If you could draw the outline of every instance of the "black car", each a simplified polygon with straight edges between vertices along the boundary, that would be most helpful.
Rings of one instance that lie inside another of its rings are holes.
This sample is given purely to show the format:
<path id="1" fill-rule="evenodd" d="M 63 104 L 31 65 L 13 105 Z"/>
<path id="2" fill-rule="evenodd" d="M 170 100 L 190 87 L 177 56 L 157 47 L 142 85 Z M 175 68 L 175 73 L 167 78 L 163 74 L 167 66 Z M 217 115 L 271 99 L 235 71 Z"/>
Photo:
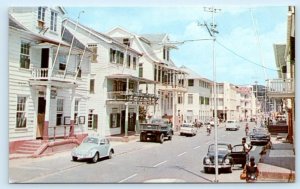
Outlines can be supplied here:
<path id="1" fill-rule="evenodd" d="M 244 167 L 246 163 L 246 154 L 243 149 L 243 145 L 242 144 L 236 145 L 232 147 L 231 144 L 225 143 L 218 143 L 218 168 L 226 170 L 226 171 L 231 173 L 232 171 L 232 166 L 236 164 L 240 164 Z M 215 155 L 215 146 L 216 145 L 212 144 L 208 146 L 208 152 L 206 156 L 203 158 L 203 162 L 204 172 L 207 173 L 215 169 L 215 163 L 214 159 Z"/>
<path id="2" fill-rule="evenodd" d="M 258 128 L 254 128 L 250 134 L 250 139 L 251 145 L 258 144 L 267 144 L 270 140 L 270 134 L 266 128 L 260 127 Z"/>

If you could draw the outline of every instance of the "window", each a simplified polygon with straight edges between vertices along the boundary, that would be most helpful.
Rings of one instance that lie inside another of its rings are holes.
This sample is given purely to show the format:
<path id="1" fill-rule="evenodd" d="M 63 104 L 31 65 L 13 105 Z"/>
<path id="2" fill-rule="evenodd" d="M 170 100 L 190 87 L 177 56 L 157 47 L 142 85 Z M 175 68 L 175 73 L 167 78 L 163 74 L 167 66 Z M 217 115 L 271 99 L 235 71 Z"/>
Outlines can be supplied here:
<path id="1" fill-rule="evenodd" d="M 94 88 L 95 83 L 95 79 L 91 79 L 90 82 L 90 94 L 91 94 L 95 93 Z"/>
<path id="2" fill-rule="evenodd" d="M 76 122 L 74 122 L 76 126 L 78 123 L 78 118 L 79 104 L 79 100 L 75 100 L 74 111 L 74 120 Z"/>
<path id="3" fill-rule="evenodd" d="M 29 56 L 30 52 L 30 44 L 27 42 L 21 42 L 20 57 L 20 68 L 22 68 L 29 69 L 30 65 L 30 54 Z"/>
<path id="4" fill-rule="evenodd" d="M 188 79 L 188 86 L 194 86 L 194 80 L 192 79 Z"/>
<path id="5" fill-rule="evenodd" d="M 205 97 L 205 105 L 209 105 L 209 98 L 207 97 Z"/>
<path id="6" fill-rule="evenodd" d="M 91 62 L 93 63 L 97 63 L 97 58 L 98 54 L 97 49 L 97 44 L 89 44 L 88 46 L 89 48 L 92 52 L 93 53 L 91 58 Z"/>
<path id="7" fill-rule="evenodd" d="M 205 98 L 202 96 L 200 96 L 200 103 L 201 105 L 205 103 L 204 100 L 205 102 Z"/>
<path id="8" fill-rule="evenodd" d="M 44 7 L 38 7 L 38 27 L 40 28 L 44 28 L 44 26 L 45 22 L 44 24 L 45 18 L 45 12 L 46 8 Z"/>
<path id="9" fill-rule="evenodd" d="M 143 77 L 143 64 L 141 62 L 139 65 L 139 77 Z"/>
<path id="10" fill-rule="evenodd" d="M 25 128 L 26 126 L 26 97 L 22 97 L 18 96 L 17 99 L 17 103 L 16 120 L 16 128 Z"/>
<path id="11" fill-rule="evenodd" d="M 157 67 L 155 64 L 154 73 L 154 81 L 157 81 L 157 70 L 158 72 Z"/>
<path id="12" fill-rule="evenodd" d="M 182 104 L 183 103 L 183 99 L 181 95 L 178 95 L 178 104 Z"/>
<path id="13" fill-rule="evenodd" d="M 193 104 L 193 94 L 188 94 L 188 104 Z"/>
<path id="14" fill-rule="evenodd" d="M 88 129 L 97 129 L 98 123 L 98 115 L 96 114 L 88 114 Z"/>
<path id="15" fill-rule="evenodd" d="M 127 55 L 127 67 L 130 68 L 131 60 L 131 56 L 129 55 Z"/>
<path id="16" fill-rule="evenodd" d="M 133 57 L 133 69 L 136 70 L 136 68 L 137 62 L 136 57 Z"/>
<path id="17" fill-rule="evenodd" d="M 184 80 L 183 79 L 179 79 L 179 84 L 180 86 L 184 86 Z"/>
<path id="18" fill-rule="evenodd" d="M 127 45 L 129 48 L 130 44 L 130 40 L 128 38 L 124 38 L 123 40 L 123 44 Z"/>
<path id="19" fill-rule="evenodd" d="M 57 99 L 57 106 L 56 121 L 56 125 L 62 125 L 63 111 L 63 99 Z"/>
<path id="20" fill-rule="evenodd" d="M 56 33 L 57 29 L 57 17 L 58 13 L 51 11 L 51 15 L 50 28 L 51 31 L 55 31 Z"/>
<path id="21" fill-rule="evenodd" d="M 116 63 L 116 50 L 110 49 L 110 62 L 115 63 Z"/>
<path id="22" fill-rule="evenodd" d="M 65 70 L 66 68 L 66 55 L 59 55 L 58 59 L 59 61 L 59 70 Z"/>

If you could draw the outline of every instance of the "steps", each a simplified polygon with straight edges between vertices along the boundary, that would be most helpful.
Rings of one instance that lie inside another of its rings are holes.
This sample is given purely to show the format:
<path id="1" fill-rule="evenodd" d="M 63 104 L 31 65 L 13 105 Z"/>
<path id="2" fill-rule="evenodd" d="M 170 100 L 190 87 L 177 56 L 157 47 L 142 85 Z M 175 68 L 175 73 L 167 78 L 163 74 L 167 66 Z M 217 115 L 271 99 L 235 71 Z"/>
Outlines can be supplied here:
<path id="1" fill-rule="evenodd" d="M 15 153 L 20 154 L 34 154 L 34 152 L 35 152 L 39 149 L 42 144 L 42 142 L 38 140 L 33 140 L 35 141 L 26 141 L 17 149 Z"/>

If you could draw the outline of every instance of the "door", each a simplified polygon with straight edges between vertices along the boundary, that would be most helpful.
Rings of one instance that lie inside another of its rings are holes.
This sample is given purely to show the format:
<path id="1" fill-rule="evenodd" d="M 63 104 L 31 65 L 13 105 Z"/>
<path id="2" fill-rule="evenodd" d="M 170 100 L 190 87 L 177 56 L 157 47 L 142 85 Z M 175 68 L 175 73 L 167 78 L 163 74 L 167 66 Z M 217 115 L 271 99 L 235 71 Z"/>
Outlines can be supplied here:
<path id="1" fill-rule="evenodd" d="M 48 68 L 49 64 L 49 50 L 48 48 L 44 48 L 42 49 L 41 58 L 41 68 Z"/>
<path id="2" fill-rule="evenodd" d="M 128 131 L 135 131 L 136 119 L 136 113 L 129 113 L 128 118 L 128 123 L 129 121 L 128 126 Z"/>
<path id="3" fill-rule="evenodd" d="M 236 164 L 244 164 L 246 161 L 246 152 L 245 154 L 243 146 L 244 145 L 241 144 L 233 146 L 232 150 L 231 151 L 231 156 L 233 159 L 233 163 Z"/>
<path id="4" fill-rule="evenodd" d="M 45 117 L 45 113 L 46 99 L 45 101 L 44 97 L 39 97 L 38 100 L 38 110 L 37 123 L 37 127 L 36 138 L 42 138 L 43 134 L 44 125 Z"/>
<path id="5" fill-rule="evenodd" d="M 125 133 L 125 110 L 122 110 L 121 113 L 121 134 Z"/>

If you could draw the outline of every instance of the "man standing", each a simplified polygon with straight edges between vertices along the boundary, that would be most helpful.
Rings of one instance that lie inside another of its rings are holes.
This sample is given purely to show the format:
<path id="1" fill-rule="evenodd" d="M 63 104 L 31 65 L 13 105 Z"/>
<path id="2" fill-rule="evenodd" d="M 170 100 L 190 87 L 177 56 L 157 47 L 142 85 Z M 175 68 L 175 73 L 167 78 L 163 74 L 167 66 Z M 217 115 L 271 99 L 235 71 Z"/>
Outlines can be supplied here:
<path id="1" fill-rule="evenodd" d="M 244 152 L 246 152 L 246 163 L 250 162 L 249 161 L 249 154 L 252 148 L 251 144 L 250 147 L 246 142 L 246 137 L 244 137 L 243 136 L 242 141 Z"/>

